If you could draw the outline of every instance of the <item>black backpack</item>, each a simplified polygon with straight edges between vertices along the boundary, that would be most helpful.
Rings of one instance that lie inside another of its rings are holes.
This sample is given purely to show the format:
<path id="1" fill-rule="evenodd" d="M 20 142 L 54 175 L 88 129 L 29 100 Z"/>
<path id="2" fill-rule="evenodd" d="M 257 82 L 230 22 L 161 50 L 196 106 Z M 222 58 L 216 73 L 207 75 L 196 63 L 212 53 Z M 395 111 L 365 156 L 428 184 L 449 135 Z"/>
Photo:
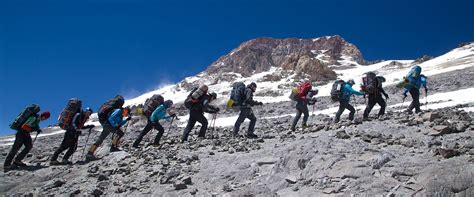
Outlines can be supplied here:
<path id="1" fill-rule="evenodd" d="M 158 94 L 154 95 L 150 98 L 145 101 L 144 108 L 144 114 L 146 117 L 150 117 L 154 110 L 164 102 L 164 100 L 163 96 L 162 96 Z"/>
<path id="2" fill-rule="evenodd" d="M 191 109 L 193 105 L 199 101 L 200 100 L 196 100 L 192 98 L 192 94 L 199 89 L 196 87 L 194 87 L 187 97 L 184 102 L 184 104 L 187 109 Z"/>
<path id="3" fill-rule="evenodd" d="M 230 99 L 233 100 L 233 106 L 238 106 L 242 105 L 244 100 L 245 95 L 245 89 L 246 87 L 244 83 L 242 82 L 235 82 L 233 85 L 232 91 L 231 92 Z"/>
<path id="4" fill-rule="evenodd" d="M 15 119 L 10 125 L 10 128 L 14 130 L 16 130 L 20 129 L 21 125 L 23 125 L 28 119 L 29 118 L 35 115 L 40 111 L 40 107 L 39 106 L 35 104 L 30 104 L 32 105 L 27 106 Z"/>
<path id="5" fill-rule="evenodd" d="M 100 122 L 101 122 L 105 121 L 110 113 L 115 109 L 121 108 L 122 107 L 124 103 L 124 99 L 122 96 L 118 95 L 112 99 L 103 104 L 100 108 L 98 113 L 99 121 Z"/>
<path id="6" fill-rule="evenodd" d="M 368 72 L 362 79 L 363 84 L 361 87 L 362 91 L 366 93 L 372 94 L 376 93 L 378 89 L 377 90 L 378 85 L 376 77 L 376 74 L 373 72 Z"/>
<path id="7" fill-rule="evenodd" d="M 332 100 L 335 101 L 340 101 L 343 95 L 343 88 L 345 84 L 346 83 L 342 80 L 337 80 L 333 83 L 330 94 Z"/>
<path id="8" fill-rule="evenodd" d="M 68 102 L 66 106 L 62 111 L 58 119 L 58 125 L 59 125 L 61 129 L 67 129 L 71 126 L 72 120 L 76 113 L 80 112 L 82 107 L 82 102 L 80 99 L 76 98 L 71 98 Z"/>

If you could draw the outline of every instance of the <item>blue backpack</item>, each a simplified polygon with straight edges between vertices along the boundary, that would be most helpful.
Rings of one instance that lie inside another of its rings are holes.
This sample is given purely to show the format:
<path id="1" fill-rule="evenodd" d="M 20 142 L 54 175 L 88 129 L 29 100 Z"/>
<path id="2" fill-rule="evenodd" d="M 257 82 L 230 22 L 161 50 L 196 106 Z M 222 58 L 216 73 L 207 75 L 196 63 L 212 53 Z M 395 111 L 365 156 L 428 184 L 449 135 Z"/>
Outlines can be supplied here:
<path id="1" fill-rule="evenodd" d="M 406 76 L 406 80 L 407 79 L 412 83 L 420 76 L 422 68 L 420 66 L 416 65 L 414 66 L 413 66 Z"/>
<path id="2" fill-rule="evenodd" d="M 227 104 L 228 107 L 238 106 L 242 105 L 242 103 L 244 99 L 245 89 L 246 87 L 244 83 L 242 82 L 235 82 L 233 85 L 232 92 L 231 90 L 230 98 Z"/>

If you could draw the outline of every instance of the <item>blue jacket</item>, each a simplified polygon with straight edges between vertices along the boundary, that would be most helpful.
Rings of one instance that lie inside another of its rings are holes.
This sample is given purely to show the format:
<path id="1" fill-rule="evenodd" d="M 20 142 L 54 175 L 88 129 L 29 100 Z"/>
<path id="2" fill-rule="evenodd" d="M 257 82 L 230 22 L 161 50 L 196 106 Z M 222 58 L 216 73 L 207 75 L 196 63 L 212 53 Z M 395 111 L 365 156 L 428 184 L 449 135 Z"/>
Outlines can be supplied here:
<path id="1" fill-rule="evenodd" d="M 346 83 L 345 83 L 343 91 L 342 90 L 343 95 L 342 100 L 346 101 L 350 101 L 350 97 L 354 94 L 363 96 L 364 94 L 358 91 L 354 90 L 350 84 Z"/>
<path id="2" fill-rule="evenodd" d="M 161 105 L 155 109 L 150 117 L 150 120 L 154 123 L 155 123 L 162 119 L 167 119 L 171 117 L 169 116 L 167 116 L 166 109 L 167 111 L 167 107 L 163 104 Z"/>
<path id="3" fill-rule="evenodd" d="M 411 82 L 405 87 L 404 95 L 405 94 L 411 90 L 409 89 L 415 88 L 419 90 L 422 86 L 426 89 L 427 89 L 427 78 L 424 76 L 420 76 L 417 78 L 413 79 L 413 81 L 409 81 Z"/>
<path id="4" fill-rule="evenodd" d="M 122 114 L 122 110 L 120 109 L 115 109 L 111 115 L 109 116 L 108 120 L 110 124 L 114 127 L 119 127 L 125 125 L 127 121 L 126 118 L 124 121 Z"/>

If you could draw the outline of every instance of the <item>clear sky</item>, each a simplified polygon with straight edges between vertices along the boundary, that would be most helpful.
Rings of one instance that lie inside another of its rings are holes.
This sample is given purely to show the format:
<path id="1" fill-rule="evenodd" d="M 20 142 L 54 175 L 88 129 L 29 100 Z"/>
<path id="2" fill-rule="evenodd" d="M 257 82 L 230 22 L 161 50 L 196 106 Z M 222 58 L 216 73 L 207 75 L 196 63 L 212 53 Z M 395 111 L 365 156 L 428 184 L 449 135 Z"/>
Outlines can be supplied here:
<path id="1" fill-rule="evenodd" d="M 14 134 L 7 126 L 27 104 L 36 103 L 53 113 L 51 119 L 42 125 L 54 124 L 62 108 L 70 97 L 81 98 L 85 106 L 91 106 L 95 110 L 105 101 L 118 93 L 130 98 L 154 89 L 163 84 L 181 81 L 184 77 L 196 74 L 243 42 L 256 37 L 296 38 L 312 38 L 328 35 L 339 35 L 357 46 L 368 60 L 387 59 L 413 59 L 425 54 L 436 56 L 455 48 L 460 42 L 474 40 L 473 1 L 395 0 L 352 1 L 348 0 L 305 1 L 297 0 L 245 0 L 241 1 L 209 0 L 190 1 L 174 0 L 146 1 L 138 0 L 85 0 L 81 1 L 45 0 L 7 0 L 0 3 L 0 135 Z"/>

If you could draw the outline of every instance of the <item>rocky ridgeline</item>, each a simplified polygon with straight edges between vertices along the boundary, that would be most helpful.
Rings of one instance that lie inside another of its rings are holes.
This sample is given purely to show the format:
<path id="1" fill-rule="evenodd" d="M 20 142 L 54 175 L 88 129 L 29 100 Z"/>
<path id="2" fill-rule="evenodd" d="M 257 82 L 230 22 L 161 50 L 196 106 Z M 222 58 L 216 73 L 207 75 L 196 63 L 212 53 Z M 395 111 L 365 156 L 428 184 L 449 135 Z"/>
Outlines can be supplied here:
<path id="1" fill-rule="evenodd" d="M 262 38 L 253 39 L 243 43 L 228 54 L 221 57 L 210 65 L 206 70 L 198 75 L 200 79 L 190 83 L 185 80 L 179 84 L 186 89 L 199 84 L 216 84 L 223 81 L 233 81 L 240 77 L 234 74 L 239 73 L 243 77 L 248 77 L 255 74 L 268 71 L 273 67 L 283 69 L 278 73 L 270 74 L 264 77 L 264 81 L 278 81 L 283 77 L 287 77 L 293 74 L 297 78 L 308 78 L 314 81 L 326 81 L 336 79 L 336 74 L 328 65 L 341 65 L 341 60 L 348 60 L 362 64 L 366 63 L 359 49 L 354 45 L 346 41 L 341 36 L 328 36 L 314 39 L 298 39 L 294 38 L 286 39 Z M 343 65 L 347 67 L 352 65 Z"/>
<path id="2" fill-rule="evenodd" d="M 24 170 L 13 171 L 0 175 L 2 181 L 1 192 L 15 194 L 50 194 L 109 195 L 124 194 L 128 195 L 149 194 L 202 195 L 255 195 L 260 194 L 297 195 L 358 194 L 431 194 L 468 196 L 474 194 L 474 141 L 472 137 L 474 130 L 474 122 L 470 114 L 453 107 L 410 116 L 399 112 L 390 112 L 381 119 L 353 123 L 346 120 L 336 124 L 331 123 L 332 118 L 325 115 L 312 116 L 309 121 L 312 126 L 289 133 L 288 128 L 291 117 L 284 117 L 276 119 L 260 119 L 257 125 L 257 133 L 262 137 L 258 139 L 230 138 L 230 128 L 218 128 L 208 131 L 210 139 L 198 139 L 191 135 L 190 142 L 182 144 L 179 140 L 181 129 L 173 129 L 163 137 L 161 147 L 145 146 L 139 149 L 131 148 L 131 144 L 144 124 L 144 119 L 135 119 L 133 125 L 128 126 L 123 145 L 124 152 L 108 153 L 108 144 L 104 143 L 103 147 L 98 150 L 100 160 L 88 163 L 82 163 L 79 159 L 86 135 L 81 137 L 78 151 L 73 159 L 76 163 L 71 166 L 60 166 L 48 167 L 48 159 L 54 149 L 49 144 L 59 145 L 62 135 L 39 139 L 27 161 L 34 165 Z M 156 133 L 152 133 L 144 141 L 149 142 Z M 4 148 L 2 152 L 2 160 L 9 149 Z M 91 140 L 98 136 L 98 132 L 91 134 Z"/>

